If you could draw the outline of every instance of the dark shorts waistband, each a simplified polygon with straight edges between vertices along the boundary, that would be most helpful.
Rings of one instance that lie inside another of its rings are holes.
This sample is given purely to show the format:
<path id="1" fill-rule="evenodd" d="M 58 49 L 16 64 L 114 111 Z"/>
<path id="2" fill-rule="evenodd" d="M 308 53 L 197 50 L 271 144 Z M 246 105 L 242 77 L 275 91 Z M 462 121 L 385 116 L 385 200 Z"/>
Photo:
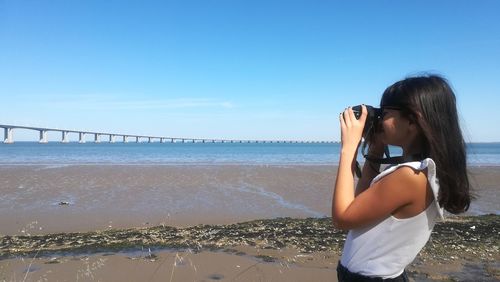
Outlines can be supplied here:
<path id="1" fill-rule="evenodd" d="M 338 281 L 341 282 L 373 282 L 377 281 L 400 282 L 409 282 L 408 277 L 405 270 L 401 275 L 400 275 L 394 278 L 385 279 L 380 277 L 371 277 L 352 272 L 350 271 L 339 262 L 337 268 L 337 273 Z"/>

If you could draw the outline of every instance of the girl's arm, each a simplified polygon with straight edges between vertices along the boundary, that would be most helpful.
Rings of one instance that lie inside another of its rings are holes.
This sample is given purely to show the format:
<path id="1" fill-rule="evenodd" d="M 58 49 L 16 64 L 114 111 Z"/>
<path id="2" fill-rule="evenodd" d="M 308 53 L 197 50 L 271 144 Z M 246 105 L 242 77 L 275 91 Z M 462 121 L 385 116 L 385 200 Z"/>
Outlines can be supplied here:
<path id="1" fill-rule="evenodd" d="M 356 197 L 354 191 L 354 172 L 353 165 L 357 152 L 367 114 L 366 107 L 362 106 L 362 115 L 358 121 L 355 117 L 353 111 L 349 108 L 340 116 L 342 145 L 332 204 L 332 216 L 333 222 L 338 228 L 345 229 L 351 229 L 361 227 L 381 220 L 387 217 L 398 208 L 414 203 L 416 198 L 426 191 L 427 179 L 422 173 L 418 174 L 412 169 L 408 167 L 403 167 L 395 171 L 374 184 L 370 189 L 366 189 Z M 400 189 L 403 183 L 406 189 Z"/>

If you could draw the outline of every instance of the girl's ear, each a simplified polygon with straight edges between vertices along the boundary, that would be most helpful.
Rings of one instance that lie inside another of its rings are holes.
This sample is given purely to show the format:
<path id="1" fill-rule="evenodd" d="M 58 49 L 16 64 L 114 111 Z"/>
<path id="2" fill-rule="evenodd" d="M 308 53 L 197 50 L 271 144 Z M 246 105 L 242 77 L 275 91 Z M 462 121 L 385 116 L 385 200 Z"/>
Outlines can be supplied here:
<path id="1" fill-rule="evenodd" d="M 410 124 L 418 124 L 418 122 L 417 121 L 422 119 L 423 117 L 421 113 L 419 112 L 414 112 L 416 113 L 411 113 L 408 115 L 408 119 L 410 122 Z"/>

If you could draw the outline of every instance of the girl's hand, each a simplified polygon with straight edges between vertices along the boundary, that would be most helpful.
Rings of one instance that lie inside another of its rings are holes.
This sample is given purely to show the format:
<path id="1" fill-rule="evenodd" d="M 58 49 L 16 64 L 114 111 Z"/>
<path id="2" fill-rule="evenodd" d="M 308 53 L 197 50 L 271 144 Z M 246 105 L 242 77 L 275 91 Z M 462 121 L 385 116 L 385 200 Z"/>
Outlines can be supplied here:
<path id="1" fill-rule="evenodd" d="M 361 105 L 362 111 L 360 118 L 357 120 L 351 107 L 347 108 L 344 112 L 340 114 L 341 138 L 342 148 L 350 150 L 357 150 L 357 149 L 362 137 L 363 131 L 367 116 L 367 110 L 365 105 Z"/>

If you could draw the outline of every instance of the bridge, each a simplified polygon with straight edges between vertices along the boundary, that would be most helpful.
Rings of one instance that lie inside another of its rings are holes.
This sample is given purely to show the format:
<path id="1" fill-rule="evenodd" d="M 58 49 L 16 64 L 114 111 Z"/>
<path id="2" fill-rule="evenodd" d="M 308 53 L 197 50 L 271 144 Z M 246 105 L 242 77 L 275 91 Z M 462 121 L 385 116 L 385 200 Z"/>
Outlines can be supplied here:
<path id="1" fill-rule="evenodd" d="M 141 143 L 144 139 L 149 143 L 155 142 L 163 143 L 167 142 L 172 143 L 248 143 L 336 143 L 332 141 L 317 141 L 267 140 L 246 140 L 224 139 L 213 139 L 193 138 L 175 137 L 153 136 L 136 135 L 101 132 L 84 131 L 63 129 L 49 128 L 34 127 L 14 125 L 8 125 L 0 124 L 0 128 L 4 128 L 4 139 L 3 143 L 8 144 L 14 143 L 14 129 L 22 129 L 39 131 L 39 143 L 44 144 L 49 142 L 47 135 L 48 132 L 61 132 L 61 143 L 69 143 L 68 134 L 78 134 L 78 143 L 86 143 L 85 135 L 93 136 L 94 143 L 101 143 L 101 137 L 107 137 L 107 140 L 102 142 L 115 143 L 116 141 L 120 142 L 127 143 L 131 140 L 136 143 Z"/>

